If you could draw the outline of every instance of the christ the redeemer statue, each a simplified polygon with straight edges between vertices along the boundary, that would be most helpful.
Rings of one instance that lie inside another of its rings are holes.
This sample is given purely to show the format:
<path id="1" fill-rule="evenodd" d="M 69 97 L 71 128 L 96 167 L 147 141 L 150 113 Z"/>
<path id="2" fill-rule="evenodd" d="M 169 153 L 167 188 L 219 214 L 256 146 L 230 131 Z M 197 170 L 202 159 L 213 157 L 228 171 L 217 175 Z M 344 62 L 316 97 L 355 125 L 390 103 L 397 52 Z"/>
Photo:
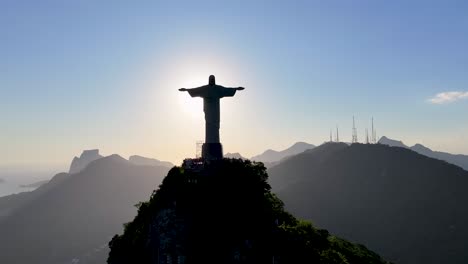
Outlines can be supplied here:
<path id="1" fill-rule="evenodd" d="M 220 124 L 220 99 L 224 97 L 230 97 L 234 96 L 237 90 L 243 90 L 243 87 L 233 88 L 227 88 L 216 84 L 214 74 L 209 77 L 209 84 L 201 87 L 188 89 L 184 88 L 179 89 L 179 91 L 187 91 L 191 97 L 203 97 L 205 118 L 205 142 L 202 148 L 202 158 L 207 159 L 218 159 L 223 157 L 222 146 L 220 142 L 219 132 Z"/>

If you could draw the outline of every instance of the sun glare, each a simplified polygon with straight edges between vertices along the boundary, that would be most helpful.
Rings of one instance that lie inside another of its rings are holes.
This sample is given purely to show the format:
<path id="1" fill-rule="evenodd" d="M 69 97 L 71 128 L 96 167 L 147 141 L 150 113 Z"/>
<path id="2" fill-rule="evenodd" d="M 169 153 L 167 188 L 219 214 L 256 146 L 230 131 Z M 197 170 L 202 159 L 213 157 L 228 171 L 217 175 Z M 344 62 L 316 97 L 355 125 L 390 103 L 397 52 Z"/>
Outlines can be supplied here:
<path id="1" fill-rule="evenodd" d="M 237 80 L 237 66 L 236 59 L 229 56 L 224 53 L 217 53 L 212 51 L 196 55 L 191 53 L 179 54 L 172 56 L 170 62 L 162 67 L 163 71 L 159 74 L 162 78 L 155 82 L 151 87 L 164 87 L 163 91 L 168 91 L 167 100 L 174 102 L 177 101 L 176 107 L 178 108 L 176 112 L 181 111 L 188 117 L 198 120 L 204 118 L 203 107 L 203 100 L 200 98 L 193 98 L 186 92 L 180 92 L 176 89 L 183 88 L 195 88 L 208 84 L 208 79 L 210 75 L 215 75 L 221 84 L 230 87 L 232 83 L 237 83 L 231 80 Z"/>
<path id="2" fill-rule="evenodd" d="M 203 102 L 202 98 L 193 98 L 186 92 L 179 92 L 178 97 L 179 106 L 184 112 L 188 114 L 192 117 L 196 117 L 197 118 L 203 116 Z M 189 88 L 187 89 L 199 87 L 207 84 L 207 78 L 203 78 L 200 76 L 193 76 L 181 82 L 181 88 Z"/>

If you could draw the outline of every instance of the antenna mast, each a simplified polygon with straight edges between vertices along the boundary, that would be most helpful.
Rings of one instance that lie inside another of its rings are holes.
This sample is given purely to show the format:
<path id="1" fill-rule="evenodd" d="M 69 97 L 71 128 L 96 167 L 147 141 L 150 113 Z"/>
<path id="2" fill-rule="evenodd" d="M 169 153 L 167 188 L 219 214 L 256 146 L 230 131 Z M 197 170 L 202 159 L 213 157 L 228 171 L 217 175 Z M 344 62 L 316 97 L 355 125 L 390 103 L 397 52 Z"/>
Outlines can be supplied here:
<path id="1" fill-rule="evenodd" d="M 353 115 L 353 120 L 352 135 L 352 143 L 356 143 L 358 142 L 357 135 L 357 130 L 355 126 L 355 119 Z"/>
<path id="2" fill-rule="evenodd" d="M 336 126 L 336 142 L 340 142 L 339 137 L 339 133 L 338 126 Z"/>
<path id="3" fill-rule="evenodd" d="M 369 144 L 369 140 L 368 129 L 366 128 L 365 132 L 366 136 L 365 143 L 368 144 Z"/>
<path id="4" fill-rule="evenodd" d="M 376 138 L 375 134 L 374 125 L 373 117 L 372 116 L 371 123 L 372 127 L 371 132 L 371 143 L 375 144 L 376 142 Z"/>

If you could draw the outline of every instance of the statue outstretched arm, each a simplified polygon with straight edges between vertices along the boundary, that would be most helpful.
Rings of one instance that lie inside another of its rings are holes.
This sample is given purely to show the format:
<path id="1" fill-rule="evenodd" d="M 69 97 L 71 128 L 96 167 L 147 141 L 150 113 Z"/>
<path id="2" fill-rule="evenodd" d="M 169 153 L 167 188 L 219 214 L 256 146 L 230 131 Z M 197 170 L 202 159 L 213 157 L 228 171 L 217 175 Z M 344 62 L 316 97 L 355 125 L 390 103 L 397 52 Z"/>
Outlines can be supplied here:
<path id="1" fill-rule="evenodd" d="M 242 87 L 222 87 L 226 89 L 237 90 L 243 90 L 246 88 Z"/>
<path id="2" fill-rule="evenodd" d="M 202 86 L 194 88 L 183 88 L 177 89 L 180 91 L 186 91 L 195 90 L 201 88 L 203 88 L 207 85 L 203 85 L 205 86 Z"/>
<path id="3" fill-rule="evenodd" d="M 178 90 L 183 92 L 187 91 L 190 95 L 192 97 L 203 97 L 205 89 L 206 86 L 200 86 L 202 87 L 192 88 L 181 88 Z"/>
<path id="4" fill-rule="evenodd" d="M 221 97 L 231 97 L 235 95 L 236 91 L 240 90 L 244 90 L 246 88 L 242 87 L 231 88 L 229 87 L 222 87 L 223 89 L 221 91 Z"/>

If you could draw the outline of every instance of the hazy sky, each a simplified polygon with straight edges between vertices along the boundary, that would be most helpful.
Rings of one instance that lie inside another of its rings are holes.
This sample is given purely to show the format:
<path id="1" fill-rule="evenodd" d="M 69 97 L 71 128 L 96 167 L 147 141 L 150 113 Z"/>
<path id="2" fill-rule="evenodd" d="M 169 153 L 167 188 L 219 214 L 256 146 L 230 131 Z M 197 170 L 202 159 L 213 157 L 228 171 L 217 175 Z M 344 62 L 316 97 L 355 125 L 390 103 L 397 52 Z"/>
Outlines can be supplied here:
<path id="1" fill-rule="evenodd" d="M 102 154 L 118 153 L 125 157 L 134 153 L 179 163 L 184 157 L 195 155 L 195 141 L 204 138 L 204 123 L 201 99 L 190 99 L 188 94 L 177 92 L 179 87 L 193 87 L 207 84 L 209 74 L 214 74 L 221 85 L 247 87 L 233 98 L 222 99 L 221 138 L 225 152 L 239 152 L 246 156 L 257 154 L 268 148 L 282 149 L 297 141 L 319 144 L 328 139 L 330 129 L 339 126 L 341 139 L 350 141 L 352 120 L 355 115 L 360 140 L 364 140 L 364 131 L 373 115 L 378 134 L 403 140 L 406 144 L 422 143 L 434 149 L 468 154 L 468 1 L 302 1 L 190 1 L 40 1 L 2 0 L 0 6 L 0 166 L 48 166 L 52 164 L 67 164 L 84 149 L 99 148 Z"/>

